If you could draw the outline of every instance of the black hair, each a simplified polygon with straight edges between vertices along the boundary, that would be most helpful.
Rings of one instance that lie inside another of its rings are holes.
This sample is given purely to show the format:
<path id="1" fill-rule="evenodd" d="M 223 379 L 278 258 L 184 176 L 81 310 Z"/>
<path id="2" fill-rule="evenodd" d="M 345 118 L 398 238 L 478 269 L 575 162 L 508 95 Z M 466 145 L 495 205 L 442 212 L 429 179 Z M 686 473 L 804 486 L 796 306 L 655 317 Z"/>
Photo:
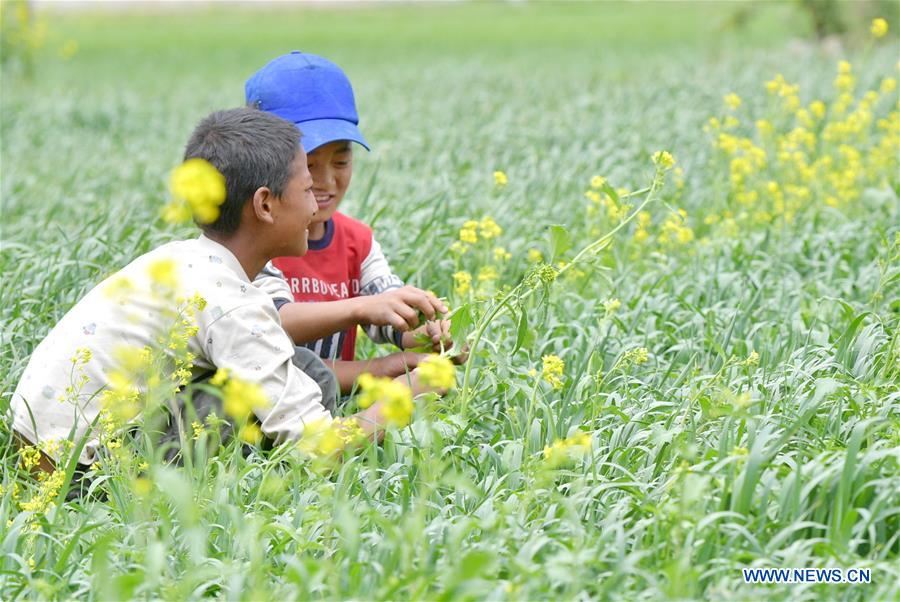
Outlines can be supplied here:
<path id="1" fill-rule="evenodd" d="M 272 114 L 249 108 L 238 108 L 214 112 L 202 120 L 195 128 L 185 148 L 184 159 L 201 158 L 209 162 L 224 175 L 226 183 L 226 199 L 220 207 L 220 215 L 210 224 L 199 224 L 203 230 L 224 234 L 232 234 L 238 229 L 244 205 L 260 187 L 267 187 L 277 196 L 281 196 L 292 175 L 292 164 L 299 150 L 300 133 L 295 125 Z"/>

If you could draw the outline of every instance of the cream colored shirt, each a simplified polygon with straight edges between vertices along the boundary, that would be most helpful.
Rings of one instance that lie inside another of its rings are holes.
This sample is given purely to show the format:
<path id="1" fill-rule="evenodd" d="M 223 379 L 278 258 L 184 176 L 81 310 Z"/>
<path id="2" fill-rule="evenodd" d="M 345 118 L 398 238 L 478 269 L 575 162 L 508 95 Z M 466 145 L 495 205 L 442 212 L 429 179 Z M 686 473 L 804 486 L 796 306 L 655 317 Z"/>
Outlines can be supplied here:
<path id="1" fill-rule="evenodd" d="M 166 313 L 174 304 L 173 297 L 188 298 L 197 293 L 207 301 L 204 309 L 196 314 L 197 333 L 188 340 L 188 350 L 195 355 L 193 376 L 223 367 L 240 379 L 260 384 L 269 401 L 268 407 L 253 410 L 261 422 L 262 433 L 278 442 L 300 438 L 305 423 L 331 417 L 321 403 L 321 392 L 316 382 L 291 363 L 295 347 L 284 330 L 270 296 L 252 284 L 235 256 L 225 247 L 201 235 L 198 239 L 168 243 L 140 257 L 98 285 L 70 309 L 34 351 L 13 395 L 11 406 L 14 416 L 13 428 L 31 442 L 41 444 L 68 439 L 74 426 L 74 441 L 80 441 L 101 410 L 100 395 L 107 384 L 109 372 L 121 366 L 119 348 L 160 347 L 157 338 L 173 321 Z M 175 294 L 167 292 L 150 278 L 150 267 L 162 261 L 175 266 Z M 84 448 L 79 461 L 88 464 L 96 460 L 99 441 L 92 434 Z M 81 347 L 90 350 L 91 359 L 82 366 L 71 361 Z M 74 395 L 65 393 L 68 386 L 78 386 L 82 373 L 86 381 Z"/>

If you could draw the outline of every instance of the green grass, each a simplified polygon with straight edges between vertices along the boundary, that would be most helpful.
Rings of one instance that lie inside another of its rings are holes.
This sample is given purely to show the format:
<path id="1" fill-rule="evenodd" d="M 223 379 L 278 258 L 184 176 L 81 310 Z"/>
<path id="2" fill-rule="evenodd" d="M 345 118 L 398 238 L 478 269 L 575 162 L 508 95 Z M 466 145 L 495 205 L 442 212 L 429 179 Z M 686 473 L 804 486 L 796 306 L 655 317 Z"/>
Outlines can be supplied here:
<path id="1" fill-rule="evenodd" d="M 777 73 L 800 85 L 802 100 L 831 99 L 836 58 L 790 45 L 809 28 L 789 4 L 759 4 L 745 29 L 728 26 L 733 4 L 482 4 L 395 7 L 49 15 L 47 44 L 37 52 L 32 79 L 10 62 L 2 79 L 2 344 L 0 348 L 0 411 L 4 409 L 33 348 L 77 299 L 105 276 L 165 240 L 192 235 L 190 227 L 174 231 L 156 217 L 166 198 L 165 182 L 194 123 L 211 110 L 240 105 L 245 77 L 279 54 L 296 48 L 325 55 L 344 66 L 353 81 L 371 154 L 359 153 L 345 211 L 372 223 L 396 271 L 411 282 L 449 296 L 456 307 L 468 301 L 453 292 L 452 273 L 491 264 L 491 244 L 458 258 L 449 251 L 463 221 L 491 215 L 505 230 L 496 242 L 514 255 L 500 269 L 499 285 L 515 286 L 529 269 L 528 249 L 551 255 L 549 224 L 563 225 L 573 242 L 565 260 L 613 226 L 584 211 L 593 174 L 636 191 L 655 175 L 648 156 L 657 149 L 670 149 L 685 172 L 683 190 L 670 181 L 647 207 L 657 229 L 673 207 L 684 207 L 697 239 L 673 248 L 635 241 L 630 223 L 591 262 L 520 298 L 488 325 L 483 318 L 492 301 L 469 300 L 474 326 L 484 325 L 466 391 L 421 409 L 414 424 L 323 476 L 295 454 L 241 456 L 233 446 L 189 470 L 167 467 L 147 456 L 153 488 L 142 498 L 131 475 L 106 475 L 109 501 L 68 502 L 39 517 L 34 535 L 23 530 L 32 518 L 17 506 L 30 495 L 5 421 L 0 428 L 0 451 L 5 467 L 0 498 L 0 593 L 6 598 L 456 599 L 898 599 L 900 537 L 900 445 L 897 168 L 876 175 L 858 201 L 834 209 L 815 197 L 793 219 L 726 232 L 704 220 L 736 206 L 727 194 L 728 173 L 702 128 L 709 116 L 723 116 L 722 96 L 734 90 L 745 100 L 740 115 L 747 122 L 772 111 L 762 85 Z M 740 577 L 742 566 L 871 567 L 871 585 L 749 586 Z M 897 40 L 893 36 L 877 46 L 848 51 L 862 88 L 896 73 Z M 592 433 L 593 449 L 582 461 L 552 470 L 540 452 L 576 428 Z M 565 360 L 565 386 L 558 392 L 529 374 L 547 353 Z M 636 365 L 621 358 L 639 346 L 649 349 L 649 361 Z M 79 52 L 66 62 L 56 52 L 69 38 L 78 41 Z M 510 185 L 496 191 L 492 171 L 506 171 Z M 881 118 L 898 101 L 894 91 L 875 111 Z M 623 306 L 607 317 L 601 302 L 614 296 Z M 759 366 L 742 362 L 755 350 Z"/>

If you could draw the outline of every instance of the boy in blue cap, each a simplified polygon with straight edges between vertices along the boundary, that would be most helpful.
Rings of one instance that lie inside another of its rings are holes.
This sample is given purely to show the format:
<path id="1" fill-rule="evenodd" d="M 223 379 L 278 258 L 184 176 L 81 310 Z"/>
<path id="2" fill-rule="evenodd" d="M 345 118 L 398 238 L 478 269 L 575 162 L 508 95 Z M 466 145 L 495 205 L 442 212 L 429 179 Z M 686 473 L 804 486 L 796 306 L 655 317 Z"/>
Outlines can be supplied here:
<path id="1" fill-rule="evenodd" d="M 416 367 L 424 354 L 401 352 L 363 362 L 355 361 L 355 340 L 358 325 L 364 326 L 369 337 L 378 343 L 391 342 L 402 350 L 421 345 L 424 337 L 436 351 L 450 347 L 449 320 L 434 320 L 437 313 L 446 313 L 447 307 L 433 295 L 404 283 L 394 274 L 368 226 L 337 211 L 349 185 L 352 173 L 352 142 L 370 149 L 358 126 L 358 117 L 352 87 L 345 73 L 335 64 L 319 56 L 295 51 L 272 60 L 247 80 L 245 90 L 248 105 L 291 121 L 301 129 L 318 210 L 309 228 L 309 252 L 303 257 L 279 257 L 270 262 L 254 283 L 275 299 L 284 327 L 294 340 L 312 350 L 333 367 L 343 392 L 348 392 L 363 371 L 379 376 L 397 377 Z M 428 321 L 420 326 L 417 312 L 421 311 Z"/>

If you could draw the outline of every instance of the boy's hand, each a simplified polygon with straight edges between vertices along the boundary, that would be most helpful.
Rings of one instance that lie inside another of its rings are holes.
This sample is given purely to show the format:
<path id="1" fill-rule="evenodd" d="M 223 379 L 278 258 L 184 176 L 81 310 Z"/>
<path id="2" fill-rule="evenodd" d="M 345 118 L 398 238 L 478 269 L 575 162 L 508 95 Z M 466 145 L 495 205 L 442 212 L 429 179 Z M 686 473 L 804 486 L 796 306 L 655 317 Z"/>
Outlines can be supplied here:
<path id="1" fill-rule="evenodd" d="M 442 320 L 426 321 L 423 325 L 412 331 L 403 332 L 402 343 L 403 349 L 414 349 L 419 350 L 430 349 L 434 352 L 439 353 L 454 346 L 450 332 L 450 328 L 451 324 L 450 320 L 444 319 Z"/>
<path id="2" fill-rule="evenodd" d="M 405 332 L 415 328 L 419 325 L 419 310 L 427 320 L 433 320 L 438 313 L 447 313 L 447 308 L 438 298 L 412 286 L 405 286 L 399 289 L 375 295 L 356 297 L 357 308 L 354 315 L 357 323 L 377 326 L 390 325 L 397 330 Z"/>
<path id="3" fill-rule="evenodd" d="M 371 372 L 377 376 L 386 376 L 394 378 L 412 371 L 425 359 L 430 355 L 426 353 L 419 353 L 408 351 L 402 351 L 389 354 L 376 359 L 376 369 Z"/>

